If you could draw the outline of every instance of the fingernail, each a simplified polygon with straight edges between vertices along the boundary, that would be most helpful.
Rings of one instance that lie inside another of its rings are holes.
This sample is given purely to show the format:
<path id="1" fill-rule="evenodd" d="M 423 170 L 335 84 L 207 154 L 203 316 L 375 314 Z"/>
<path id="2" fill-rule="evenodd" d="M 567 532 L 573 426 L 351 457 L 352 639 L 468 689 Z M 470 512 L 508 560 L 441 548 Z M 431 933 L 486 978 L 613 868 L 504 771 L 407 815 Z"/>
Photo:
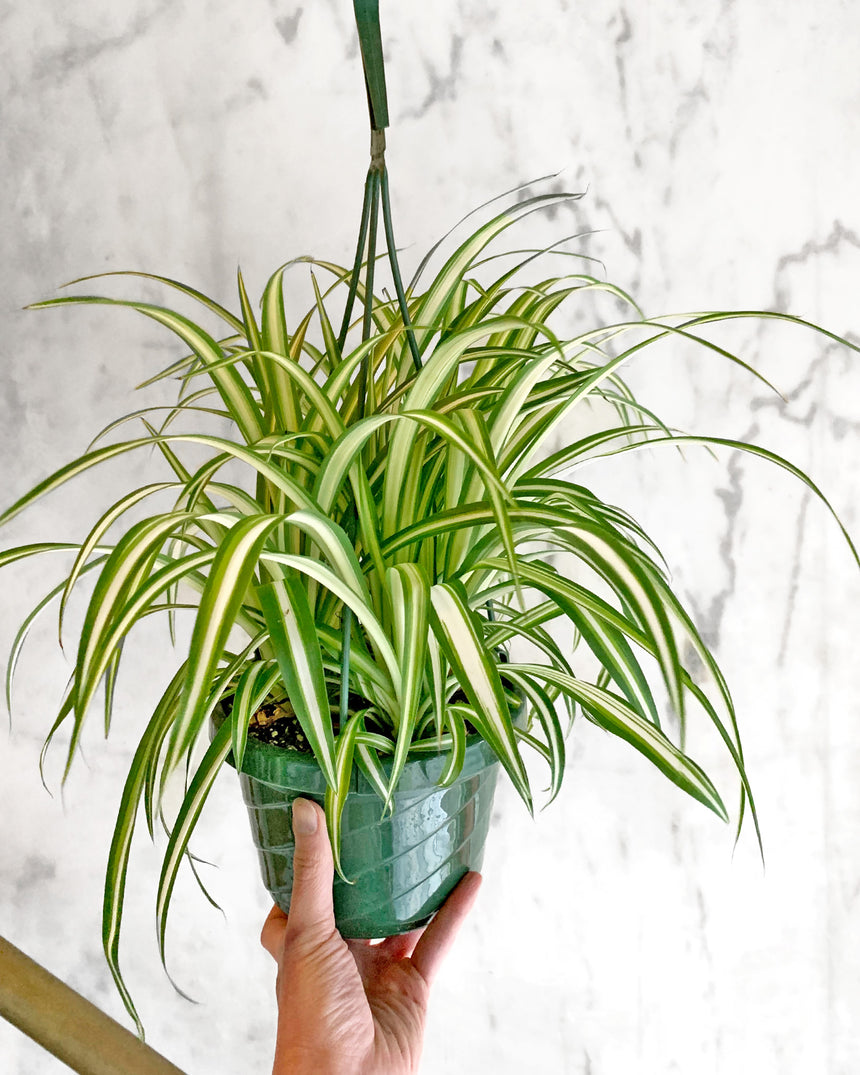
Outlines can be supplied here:
<path id="1" fill-rule="evenodd" d="M 294 835 L 311 835 L 317 830 L 317 812 L 310 801 L 299 798 L 292 803 L 292 826 Z"/>

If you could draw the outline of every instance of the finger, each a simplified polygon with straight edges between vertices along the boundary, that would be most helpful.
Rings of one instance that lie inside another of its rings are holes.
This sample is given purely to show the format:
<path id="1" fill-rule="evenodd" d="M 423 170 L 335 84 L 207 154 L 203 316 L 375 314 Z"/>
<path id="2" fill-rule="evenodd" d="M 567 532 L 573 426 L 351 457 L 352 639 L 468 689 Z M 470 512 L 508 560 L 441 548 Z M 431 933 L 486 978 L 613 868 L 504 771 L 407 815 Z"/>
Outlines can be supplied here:
<path id="1" fill-rule="evenodd" d="M 412 956 L 412 963 L 428 984 L 432 983 L 463 922 L 468 914 L 476 899 L 482 880 L 481 875 L 475 872 L 470 872 L 465 875 L 429 924 L 420 938 Z"/>
<path id="2" fill-rule="evenodd" d="M 260 939 L 262 947 L 277 961 L 280 957 L 283 946 L 283 941 L 288 919 L 286 914 L 276 904 L 269 913 L 262 928 Z"/>
<path id="3" fill-rule="evenodd" d="M 333 904 L 333 860 L 323 811 L 316 803 L 299 797 L 292 803 L 292 822 L 295 844 L 293 863 L 293 882 L 288 927 L 290 934 L 308 930 L 331 932 L 335 927 Z"/>

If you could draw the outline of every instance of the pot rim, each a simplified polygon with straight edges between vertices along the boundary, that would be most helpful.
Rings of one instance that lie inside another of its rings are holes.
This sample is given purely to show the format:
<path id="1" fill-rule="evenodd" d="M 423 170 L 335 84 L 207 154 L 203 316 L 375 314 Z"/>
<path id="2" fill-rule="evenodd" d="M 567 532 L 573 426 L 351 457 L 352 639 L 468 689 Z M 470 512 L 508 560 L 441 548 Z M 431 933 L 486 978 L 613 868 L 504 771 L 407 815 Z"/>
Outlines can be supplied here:
<path id="1" fill-rule="evenodd" d="M 285 787 L 323 797 L 327 786 L 322 772 L 314 756 L 310 753 L 262 741 L 248 735 L 240 774 L 281 789 Z M 394 794 L 413 791 L 438 784 L 446 766 L 450 751 L 445 750 L 408 756 Z M 483 738 L 477 732 L 466 736 L 465 757 L 457 781 L 470 777 L 483 770 L 499 764 L 498 758 Z M 378 792 L 356 764 L 351 773 L 350 794 L 363 794 L 378 797 Z M 226 717 L 220 703 L 211 715 L 211 729 L 216 731 Z M 390 775 L 393 759 L 390 754 L 379 758 L 384 773 Z M 231 751 L 225 760 L 235 769 L 235 760 Z"/>

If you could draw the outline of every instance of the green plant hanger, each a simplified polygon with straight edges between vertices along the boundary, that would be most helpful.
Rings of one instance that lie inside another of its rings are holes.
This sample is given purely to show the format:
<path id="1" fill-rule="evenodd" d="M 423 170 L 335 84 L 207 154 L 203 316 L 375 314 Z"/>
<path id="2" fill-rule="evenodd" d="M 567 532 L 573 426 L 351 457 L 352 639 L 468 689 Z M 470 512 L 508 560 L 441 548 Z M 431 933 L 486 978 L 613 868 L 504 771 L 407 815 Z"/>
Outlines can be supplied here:
<path id="1" fill-rule="evenodd" d="M 396 250 L 391 209 L 388 176 L 384 157 L 386 145 L 384 131 L 389 122 L 378 0 L 353 0 L 368 102 L 371 133 L 371 159 L 365 186 L 364 200 L 354 263 L 338 342 L 342 349 L 345 342 L 363 265 L 365 269 L 365 295 L 362 339 L 368 339 L 372 330 L 371 312 L 378 229 L 379 206 L 381 200 L 387 254 L 399 310 L 402 316 L 410 350 L 416 370 L 423 367 L 410 317 Z M 366 387 L 367 371 L 365 361 L 359 374 L 362 389 Z"/>
<path id="2" fill-rule="evenodd" d="M 371 126 L 372 130 L 382 130 L 389 125 L 388 108 L 378 4 L 378 0 L 354 0 L 354 7 L 366 84 Z"/>

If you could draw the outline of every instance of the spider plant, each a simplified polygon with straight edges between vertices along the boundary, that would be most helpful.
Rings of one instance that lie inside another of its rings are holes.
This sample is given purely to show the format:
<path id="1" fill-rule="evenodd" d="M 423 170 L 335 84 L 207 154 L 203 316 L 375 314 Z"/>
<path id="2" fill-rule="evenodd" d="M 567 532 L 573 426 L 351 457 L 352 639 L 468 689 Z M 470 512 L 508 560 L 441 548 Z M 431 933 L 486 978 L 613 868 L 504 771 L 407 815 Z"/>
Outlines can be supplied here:
<path id="1" fill-rule="evenodd" d="M 127 776 L 106 871 L 104 946 L 119 988 L 133 1012 L 119 971 L 118 943 L 129 850 L 140 805 L 153 835 L 169 775 L 184 767 L 187 791 L 168 832 L 156 904 L 161 954 L 173 884 L 207 795 L 229 753 L 241 767 L 251 716 L 266 699 L 288 697 L 325 779 L 328 825 L 337 857 L 340 816 L 354 764 L 359 766 L 388 804 L 408 757 L 427 751 L 447 754 L 443 783 L 457 777 L 468 734 L 484 737 L 530 811 L 534 800 L 522 749 L 532 750 L 548 765 L 550 801 L 563 781 L 566 736 L 576 713 L 632 745 L 679 787 L 724 819 L 729 815 L 713 782 L 683 748 L 689 699 L 717 732 L 740 775 L 739 831 L 747 806 L 758 829 L 732 698 L 715 659 L 672 589 L 659 553 L 632 517 L 575 480 L 587 461 L 653 446 L 702 444 L 742 449 L 787 469 L 828 504 L 808 475 L 761 446 L 673 431 L 636 400 L 619 375 L 623 366 L 668 338 L 696 343 L 712 358 L 751 367 L 700 333 L 715 322 L 753 316 L 809 323 L 784 315 L 740 311 L 648 320 L 623 290 L 581 270 L 542 276 L 537 252 L 508 256 L 503 269 L 487 248 L 515 222 L 570 195 L 545 193 L 506 207 L 462 240 L 426 284 L 427 256 L 399 302 L 357 284 L 354 272 L 324 261 L 310 261 L 315 302 L 291 329 L 284 318 L 284 265 L 266 283 L 258 316 L 238 275 L 238 314 L 175 280 L 148 276 L 200 305 L 215 331 L 165 306 L 89 295 L 56 298 L 36 305 L 115 304 L 135 310 L 171 330 L 188 351 L 147 381 L 178 380 L 176 406 L 140 410 L 107 427 L 86 453 L 47 478 L 0 515 L 5 523 L 50 491 L 113 458 L 155 447 L 166 476 L 130 490 L 99 517 L 82 543 L 32 543 L 0 553 L 0 565 L 47 552 L 74 552 L 70 573 L 24 619 L 8 663 L 7 696 L 24 638 L 37 615 L 57 600 L 61 633 L 68 601 L 81 578 L 96 575 L 79 636 L 73 676 L 47 741 L 69 720 L 67 775 L 100 684 L 104 684 L 104 730 L 110 730 L 114 688 L 129 632 L 147 615 L 194 616 L 189 646 L 143 732 Z M 572 334 L 564 332 L 570 308 L 602 292 L 627 315 Z M 218 704 L 233 703 L 201 757 L 196 749 Z M 127 513 L 149 502 L 152 510 L 112 540 Z M 182 458 L 192 446 L 207 456 L 192 469 Z M 655 701 L 654 681 L 663 681 L 669 713 Z M 129 423 L 144 427 L 137 437 L 114 439 Z M 511 717 L 521 699 L 527 704 L 524 725 Z M 351 301 L 358 294 L 362 316 L 351 324 Z M 706 673 L 694 678 L 684 653 Z M 339 333 L 331 321 L 336 305 L 343 319 Z"/>

